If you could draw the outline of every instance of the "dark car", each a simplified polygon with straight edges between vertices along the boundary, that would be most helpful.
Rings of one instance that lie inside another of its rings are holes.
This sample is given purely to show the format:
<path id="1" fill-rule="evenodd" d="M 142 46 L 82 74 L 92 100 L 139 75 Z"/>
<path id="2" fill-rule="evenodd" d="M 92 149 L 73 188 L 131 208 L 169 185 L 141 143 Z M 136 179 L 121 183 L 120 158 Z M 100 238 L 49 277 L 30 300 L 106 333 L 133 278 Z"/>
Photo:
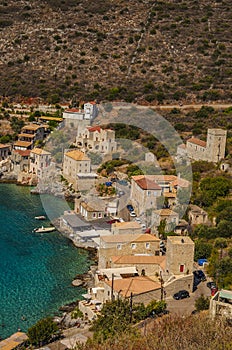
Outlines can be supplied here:
<path id="1" fill-rule="evenodd" d="M 205 281 L 207 280 L 205 275 L 203 271 L 201 270 L 197 270 L 193 272 L 195 278 L 199 280 L 200 281 Z"/>
<path id="2" fill-rule="evenodd" d="M 174 299 L 178 300 L 186 298 L 189 298 L 190 296 L 188 291 L 184 290 L 180 290 L 180 291 L 174 294 L 173 297 Z"/>
<path id="3" fill-rule="evenodd" d="M 133 212 L 134 210 L 133 206 L 129 204 L 128 203 L 127 208 L 130 212 Z"/>
<path id="4" fill-rule="evenodd" d="M 216 283 L 212 281 L 208 282 L 207 281 L 207 286 L 209 289 L 216 288 L 217 288 Z"/>

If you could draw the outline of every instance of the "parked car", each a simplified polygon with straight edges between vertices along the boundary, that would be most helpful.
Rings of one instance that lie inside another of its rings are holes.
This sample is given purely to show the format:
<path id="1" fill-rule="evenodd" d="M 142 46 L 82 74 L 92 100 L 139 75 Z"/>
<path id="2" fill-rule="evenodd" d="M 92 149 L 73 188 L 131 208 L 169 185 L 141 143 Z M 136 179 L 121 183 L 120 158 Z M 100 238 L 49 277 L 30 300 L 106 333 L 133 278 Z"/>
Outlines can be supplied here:
<path id="1" fill-rule="evenodd" d="M 211 296 L 214 296 L 218 290 L 218 288 L 216 287 L 212 287 L 211 290 Z"/>
<path id="2" fill-rule="evenodd" d="M 134 211 L 134 209 L 132 205 L 130 203 L 129 205 L 128 203 L 127 208 L 130 212 Z"/>
<path id="3" fill-rule="evenodd" d="M 114 219 L 107 221 L 108 224 L 112 224 L 117 222 L 121 222 L 120 221 L 119 219 Z"/>
<path id="4" fill-rule="evenodd" d="M 121 185 L 127 186 L 128 184 L 129 183 L 125 180 L 118 180 L 117 182 Z"/>
<path id="5" fill-rule="evenodd" d="M 216 288 L 217 288 L 216 283 L 212 281 L 208 282 L 206 283 L 208 284 L 206 284 L 209 289 Z"/>
<path id="6" fill-rule="evenodd" d="M 203 271 L 201 270 L 197 270 L 193 272 L 194 276 L 196 280 L 199 280 L 199 282 L 204 281 L 206 281 L 207 280 L 205 275 Z"/>
<path id="7" fill-rule="evenodd" d="M 174 294 L 173 297 L 174 299 L 178 300 L 186 298 L 189 298 L 190 296 L 188 291 L 184 290 L 180 290 L 180 291 Z"/>
<path id="8" fill-rule="evenodd" d="M 135 212 L 133 211 L 131 211 L 130 214 L 131 217 L 136 217 L 137 216 Z"/>
<path id="9" fill-rule="evenodd" d="M 135 221 L 138 221 L 136 222 L 141 223 L 141 219 L 137 217 L 136 216 Z"/>

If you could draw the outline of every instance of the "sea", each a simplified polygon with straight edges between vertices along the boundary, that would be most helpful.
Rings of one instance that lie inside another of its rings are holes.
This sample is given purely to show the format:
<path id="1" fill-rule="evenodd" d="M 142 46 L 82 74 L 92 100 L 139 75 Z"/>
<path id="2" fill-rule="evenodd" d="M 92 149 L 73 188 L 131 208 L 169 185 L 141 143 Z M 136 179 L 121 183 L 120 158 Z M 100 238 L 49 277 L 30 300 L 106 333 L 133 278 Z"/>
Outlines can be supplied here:
<path id="1" fill-rule="evenodd" d="M 50 315 L 58 315 L 60 306 L 81 299 L 85 290 L 81 287 L 73 287 L 71 283 L 77 274 L 81 274 L 88 271 L 91 261 L 87 251 L 74 247 L 71 241 L 57 231 L 42 234 L 33 232 L 34 227 L 43 226 L 49 226 L 51 220 L 59 217 L 69 207 L 66 201 L 47 195 L 35 195 L 30 193 L 31 188 L 12 184 L 0 184 L 0 337 L 3 339 L 20 330 L 25 332 L 40 319 Z M 46 221 L 39 221 L 34 218 L 41 215 L 49 216 Z"/>

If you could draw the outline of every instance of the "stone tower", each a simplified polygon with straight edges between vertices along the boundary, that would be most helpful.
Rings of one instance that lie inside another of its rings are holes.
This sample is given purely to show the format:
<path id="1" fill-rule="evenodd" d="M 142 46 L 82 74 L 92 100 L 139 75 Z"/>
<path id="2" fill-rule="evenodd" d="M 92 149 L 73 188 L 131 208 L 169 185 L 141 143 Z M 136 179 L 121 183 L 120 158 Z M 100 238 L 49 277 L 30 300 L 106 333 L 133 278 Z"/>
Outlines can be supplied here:
<path id="1" fill-rule="evenodd" d="M 208 161 L 214 162 L 218 162 L 225 157 L 225 153 L 226 141 L 227 132 L 226 130 L 218 129 L 208 129 L 207 138 L 207 145 L 206 147 L 207 151 L 206 156 Z"/>
<path id="2" fill-rule="evenodd" d="M 181 275 L 188 274 L 192 274 L 193 270 L 194 256 L 194 243 L 189 236 L 167 236 L 166 263 L 166 271 L 168 274 Z"/>

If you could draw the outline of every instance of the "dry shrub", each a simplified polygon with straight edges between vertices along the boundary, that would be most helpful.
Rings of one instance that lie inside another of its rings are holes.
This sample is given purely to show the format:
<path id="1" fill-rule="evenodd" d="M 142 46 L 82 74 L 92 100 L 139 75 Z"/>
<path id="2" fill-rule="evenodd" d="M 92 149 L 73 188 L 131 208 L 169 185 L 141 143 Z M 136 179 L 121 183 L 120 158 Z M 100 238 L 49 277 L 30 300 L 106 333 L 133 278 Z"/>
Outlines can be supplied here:
<path id="1" fill-rule="evenodd" d="M 91 341 L 85 345 L 79 345 L 75 349 L 84 350 L 142 350 L 197 350 L 228 350 L 232 348 L 232 328 L 225 322 L 221 319 L 213 320 L 209 318 L 208 313 L 202 311 L 201 313 L 184 318 L 173 315 L 154 320 L 147 325 L 146 329 L 142 328 L 140 333 L 136 336 L 132 335 L 126 335 L 117 339 L 112 339 L 102 344 L 95 344 Z"/>

